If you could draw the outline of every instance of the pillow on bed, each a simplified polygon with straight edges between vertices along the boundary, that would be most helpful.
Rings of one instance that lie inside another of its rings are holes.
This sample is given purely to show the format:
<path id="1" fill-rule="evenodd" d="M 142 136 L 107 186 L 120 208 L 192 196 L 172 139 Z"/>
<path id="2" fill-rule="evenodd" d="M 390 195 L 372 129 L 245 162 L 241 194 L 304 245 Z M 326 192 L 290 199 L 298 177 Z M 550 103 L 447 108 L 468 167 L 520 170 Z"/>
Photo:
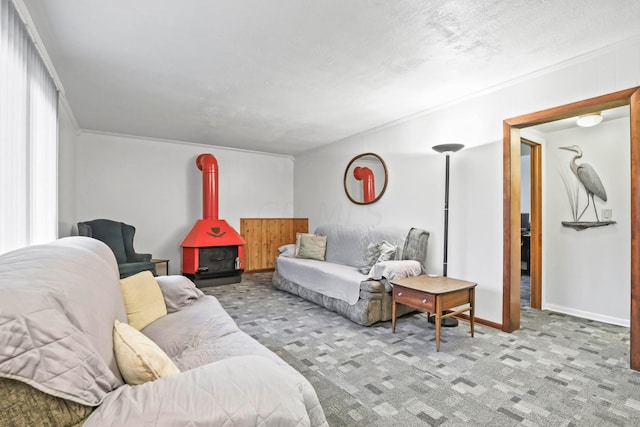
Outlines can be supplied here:
<path id="1" fill-rule="evenodd" d="M 364 256 L 364 260 L 358 270 L 363 274 L 369 274 L 373 266 L 380 262 L 382 262 L 394 259 L 397 248 L 393 245 L 385 240 L 376 244 L 371 242 L 368 246 Z"/>
<path id="2" fill-rule="evenodd" d="M 393 260 L 395 256 L 397 248 L 393 245 L 385 240 L 378 244 L 379 252 L 380 250 L 379 256 L 376 263 L 391 260 Z"/>
<path id="3" fill-rule="evenodd" d="M 326 246 L 326 236 L 322 236 L 313 234 L 302 234 L 300 237 L 300 241 L 299 250 L 297 256 L 299 258 L 313 259 L 323 261 L 325 260 Z"/>
<path id="4" fill-rule="evenodd" d="M 421 275 L 422 271 L 421 266 L 419 262 L 414 260 L 391 260 L 389 261 L 385 261 L 378 263 L 373 267 L 368 275 L 368 277 L 375 280 L 380 280 L 383 276 L 391 280 Z"/>
<path id="5" fill-rule="evenodd" d="M 389 281 L 396 279 L 399 279 L 416 276 L 422 274 L 422 268 L 420 262 L 413 260 L 389 260 L 376 263 L 371 269 L 368 275 L 370 279 L 382 281 L 387 291 L 391 291 L 392 287 Z"/>
<path id="6" fill-rule="evenodd" d="M 194 302 L 204 295 L 202 291 L 196 287 L 192 281 L 186 277 L 181 275 L 171 275 L 167 276 L 157 276 L 155 279 L 161 290 L 166 308 L 167 314 L 178 311 Z"/>
<path id="7" fill-rule="evenodd" d="M 115 319 L 113 333 L 114 351 L 118 367 L 127 384 L 135 385 L 174 375 L 181 373 L 173 362 L 163 350 L 149 338 L 134 328 Z"/>
<path id="8" fill-rule="evenodd" d="M 309 235 L 309 233 L 303 233 L 297 232 L 296 235 L 295 247 L 294 252 L 294 257 L 298 257 L 300 245 L 300 240 L 302 235 Z"/>
<path id="9" fill-rule="evenodd" d="M 124 300 L 128 323 L 135 328 L 140 330 L 161 317 L 167 315 L 167 310 L 161 288 L 151 272 L 147 270 L 119 280 Z"/>
<path id="10" fill-rule="evenodd" d="M 301 241 L 302 236 L 315 236 L 315 234 L 297 232 L 296 235 L 295 247 L 294 252 L 294 257 L 299 257 L 299 253 Z"/>
<path id="11" fill-rule="evenodd" d="M 369 243 L 365 252 L 363 263 L 358 267 L 359 271 L 363 274 L 368 274 L 377 261 L 380 255 L 379 245 L 374 243 Z"/>
<path id="12" fill-rule="evenodd" d="M 281 256 L 286 257 L 294 257 L 296 252 L 296 244 L 285 244 L 287 245 L 280 246 L 278 249 Z"/>

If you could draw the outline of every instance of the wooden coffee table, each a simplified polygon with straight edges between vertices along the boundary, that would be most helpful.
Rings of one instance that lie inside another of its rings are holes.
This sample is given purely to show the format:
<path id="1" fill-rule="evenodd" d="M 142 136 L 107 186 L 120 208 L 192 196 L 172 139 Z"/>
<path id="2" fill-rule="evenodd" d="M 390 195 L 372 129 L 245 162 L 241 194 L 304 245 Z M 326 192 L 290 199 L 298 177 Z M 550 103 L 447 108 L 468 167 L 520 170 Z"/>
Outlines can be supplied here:
<path id="1" fill-rule="evenodd" d="M 476 283 L 469 282 L 440 276 L 431 278 L 428 274 L 390 281 L 393 285 L 392 322 L 392 332 L 395 333 L 396 319 L 396 304 L 400 303 L 426 312 L 435 314 L 436 338 L 436 351 L 440 350 L 441 319 L 454 316 L 469 311 L 470 313 L 470 322 L 471 336 L 474 336 L 474 303 Z M 466 306 L 444 315 L 443 311 L 461 306 Z"/>

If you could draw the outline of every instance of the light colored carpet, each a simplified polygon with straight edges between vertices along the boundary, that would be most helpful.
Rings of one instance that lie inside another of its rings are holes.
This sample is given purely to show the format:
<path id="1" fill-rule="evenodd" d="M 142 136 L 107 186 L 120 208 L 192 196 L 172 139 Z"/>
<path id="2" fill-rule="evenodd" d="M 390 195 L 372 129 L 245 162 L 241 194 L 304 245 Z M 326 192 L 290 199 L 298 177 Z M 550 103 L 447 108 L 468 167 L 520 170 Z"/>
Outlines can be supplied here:
<path id="1" fill-rule="evenodd" d="M 520 297 L 521 303 L 521 307 L 530 307 L 531 294 L 530 289 L 531 288 L 530 281 L 530 276 L 526 275 L 522 275 L 521 278 Z"/>
<path id="2" fill-rule="evenodd" d="M 244 274 L 242 283 L 202 289 L 207 293 L 216 296 L 242 329 L 283 358 L 309 379 L 317 390 L 330 426 L 640 426 L 640 373 L 629 369 L 629 330 L 625 328 L 528 308 L 522 308 L 522 329 L 510 334 L 477 325 L 475 337 L 470 337 L 468 323 L 462 321 L 457 328 L 444 328 L 440 353 L 435 351 L 435 330 L 423 314 L 408 315 L 398 320 L 396 333 L 392 335 L 390 321 L 365 328 L 298 297 L 273 289 L 270 284 L 271 273 Z"/>

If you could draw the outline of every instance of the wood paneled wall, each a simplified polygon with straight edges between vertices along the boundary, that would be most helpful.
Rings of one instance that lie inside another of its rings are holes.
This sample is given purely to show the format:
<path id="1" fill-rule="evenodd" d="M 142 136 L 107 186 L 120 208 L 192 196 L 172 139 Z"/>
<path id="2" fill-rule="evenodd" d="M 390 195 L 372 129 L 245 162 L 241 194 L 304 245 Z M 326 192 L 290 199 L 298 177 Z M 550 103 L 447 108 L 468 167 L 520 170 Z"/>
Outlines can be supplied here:
<path id="1" fill-rule="evenodd" d="M 266 271 L 275 269 L 275 258 L 279 255 L 278 248 L 283 245 L 295 242 L 297 232 L 308 233 L 308 218 L 240 218 L 240 233 L 246 242 L 244 259 L 246 272 Z"/>

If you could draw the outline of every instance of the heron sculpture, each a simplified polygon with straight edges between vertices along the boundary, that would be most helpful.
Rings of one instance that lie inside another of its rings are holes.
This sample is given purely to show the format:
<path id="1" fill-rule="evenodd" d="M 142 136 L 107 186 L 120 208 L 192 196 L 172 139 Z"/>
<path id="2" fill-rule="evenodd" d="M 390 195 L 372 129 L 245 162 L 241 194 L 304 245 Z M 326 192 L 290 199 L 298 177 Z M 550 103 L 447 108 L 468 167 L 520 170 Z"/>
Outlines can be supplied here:
<path id="1" fill-rule="evenodd" d="M 607 202 L 607 195 L 604 187 L 598 175 L 592 166 L 586 163 L 577 164 L 576 160 L 582 158 L 582 151 L 580 147 L 576 145 L 572 145 L 573 146 L 560 147 L 558 148 L 576 153 L 570 164 L 570 168 L 584 188 L 587 194 L 587 204 L 577 219 L 579 220 L 585 212 L 589 205 L 589 197 L 591 198 L 596 216 L 596 220 L 600 223 L 595 204 L 594 196 L 598 197 L 603 201 Z"/>

